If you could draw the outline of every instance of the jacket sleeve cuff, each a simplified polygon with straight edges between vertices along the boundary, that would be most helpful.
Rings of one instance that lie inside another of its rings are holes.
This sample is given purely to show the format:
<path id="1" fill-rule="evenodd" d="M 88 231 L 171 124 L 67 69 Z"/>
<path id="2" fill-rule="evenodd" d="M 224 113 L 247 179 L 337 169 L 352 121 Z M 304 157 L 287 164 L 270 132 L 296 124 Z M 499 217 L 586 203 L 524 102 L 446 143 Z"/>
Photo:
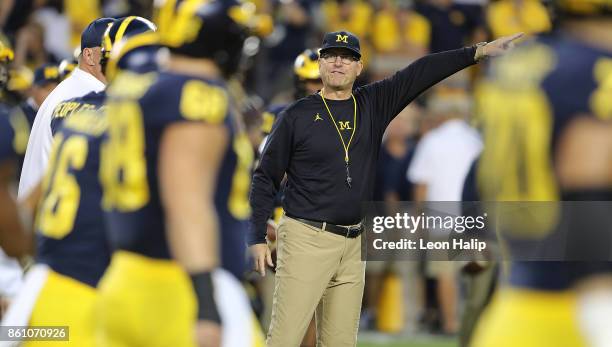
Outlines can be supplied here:
<path id="1" fill-rule="evenodd" d="M 466 47 L 466 50 L 471 64 L 475 64 L 483 60 L 484 59 L 476 59 L 476 54 L 478 46 L 479 45 L 472 45 L 474 46 Z"/>
<path id="2" fill-rule="evenodd" d="M 251 227 L 247 235 L 247 245 L 250 246 L 257 244 L 267 243 L 266 238 L 266 229 L 264 226 L 263 230 L 260 228 L 256 228 L 252 226 Z"/>

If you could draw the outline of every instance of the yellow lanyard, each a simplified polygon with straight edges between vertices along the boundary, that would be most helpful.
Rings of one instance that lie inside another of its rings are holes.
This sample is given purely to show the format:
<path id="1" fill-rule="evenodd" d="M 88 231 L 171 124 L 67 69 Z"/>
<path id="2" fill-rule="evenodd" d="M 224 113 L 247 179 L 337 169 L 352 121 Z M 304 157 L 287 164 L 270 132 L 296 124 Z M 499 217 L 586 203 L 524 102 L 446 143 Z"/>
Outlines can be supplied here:
<path id="1" fill-rule="evenodd" d="M 324 96 L 320 92 L 320 95 L 326 108 L 329 115 L 332 120 L 333 124 L 334 124 L 341 141 L 343 147 L 345 152 L 345 162 L 348 166 L 349 162 L 349 149 L 357 126 L 356 121 L 356 101 L 352 93 L 351 96 L 354 103 L 354 119 L 352 132 L 348 142 L 348 144 L 346 144 L 335 120 L 325 100 Z"/>

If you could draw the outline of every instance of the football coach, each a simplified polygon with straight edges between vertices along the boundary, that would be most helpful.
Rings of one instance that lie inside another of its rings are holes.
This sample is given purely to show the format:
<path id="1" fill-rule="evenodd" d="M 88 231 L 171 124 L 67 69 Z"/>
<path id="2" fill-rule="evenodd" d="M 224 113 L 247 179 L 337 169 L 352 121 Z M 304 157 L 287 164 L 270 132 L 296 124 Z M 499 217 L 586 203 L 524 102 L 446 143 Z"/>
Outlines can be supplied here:
<path id="1" fill-rule="evenodd" d="M 326 33 L 320 50 L 319 67 L 323 88 L 318 92 L 297 101 L 281 112 L 275 123 L 253 177 L 250 200 L 253 211 L 248 240 L 256 269 L 263 277 L 266 264 L 272 266 L 270 251 L 266 242 L 267 221 L 274 207 L 274 201 L 285 173 L 287 178 L 283 202 L 285 212 L 277 231 L 277 263 L 271 322 L 267 338 L 267 347 L 295 347 L 299 345 L 316 310 L 318 346 L 334 347 L 355 346 L 364 284 L 365 262 L 361 260 L 361 203 L 372 199 L 375 171 L 383 134 L 390 121 L 422 92 L 447 77 L 485 58 L 499 55 L 510 48 L 520 34 L 502 38 L 492 42 L 425 56 L 388 78 L 353 90 L 353 83 L 363 70 L 359 39 L 348 31 Z"/>

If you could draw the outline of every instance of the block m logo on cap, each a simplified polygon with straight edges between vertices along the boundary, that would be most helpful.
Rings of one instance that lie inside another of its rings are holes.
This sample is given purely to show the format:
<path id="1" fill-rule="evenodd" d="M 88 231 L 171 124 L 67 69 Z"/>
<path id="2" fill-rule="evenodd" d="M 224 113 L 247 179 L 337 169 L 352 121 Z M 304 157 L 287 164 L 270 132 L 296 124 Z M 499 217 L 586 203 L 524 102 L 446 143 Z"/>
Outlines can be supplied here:
<path id="1" fill-rule="evenodd" d="M 334 32 L 330 32 L 325 34 L 320 51 L 321 54 L 331 48 L 341 48 L 350 50 L 355 57 L 361 58 L 359 39 L 355 36 L 349 32 L 345 31 L 338 31 Z"/>

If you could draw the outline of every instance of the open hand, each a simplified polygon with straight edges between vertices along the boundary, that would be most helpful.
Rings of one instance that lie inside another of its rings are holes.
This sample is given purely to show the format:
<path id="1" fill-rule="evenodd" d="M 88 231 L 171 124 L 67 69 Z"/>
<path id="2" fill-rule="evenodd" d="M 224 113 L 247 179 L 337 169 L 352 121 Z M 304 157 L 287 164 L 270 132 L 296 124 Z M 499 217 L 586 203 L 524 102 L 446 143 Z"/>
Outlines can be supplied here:
<path id="1" fill-rule="evenodd" d="M 255 244 L 250 246 L 249 248 L 254 259 L 255 271 L 259 272 L 261 276 L 265 276 L 265 272 L 266 264 L 272 267 L 274 266 L 272 260 L 271 253 L 270 249 L 266 243 L 262 243 L 260 244 Z"/>
<path id="2" fill-rule="evenodd" d="M 484 58 L 500 56 L 513 48 L 515 44 L 515 41 L 524 36 L 524 33 L 519 33 L 513 35 L 502 37 L 477 48 L 476 57 L 476 61 Z"/>

